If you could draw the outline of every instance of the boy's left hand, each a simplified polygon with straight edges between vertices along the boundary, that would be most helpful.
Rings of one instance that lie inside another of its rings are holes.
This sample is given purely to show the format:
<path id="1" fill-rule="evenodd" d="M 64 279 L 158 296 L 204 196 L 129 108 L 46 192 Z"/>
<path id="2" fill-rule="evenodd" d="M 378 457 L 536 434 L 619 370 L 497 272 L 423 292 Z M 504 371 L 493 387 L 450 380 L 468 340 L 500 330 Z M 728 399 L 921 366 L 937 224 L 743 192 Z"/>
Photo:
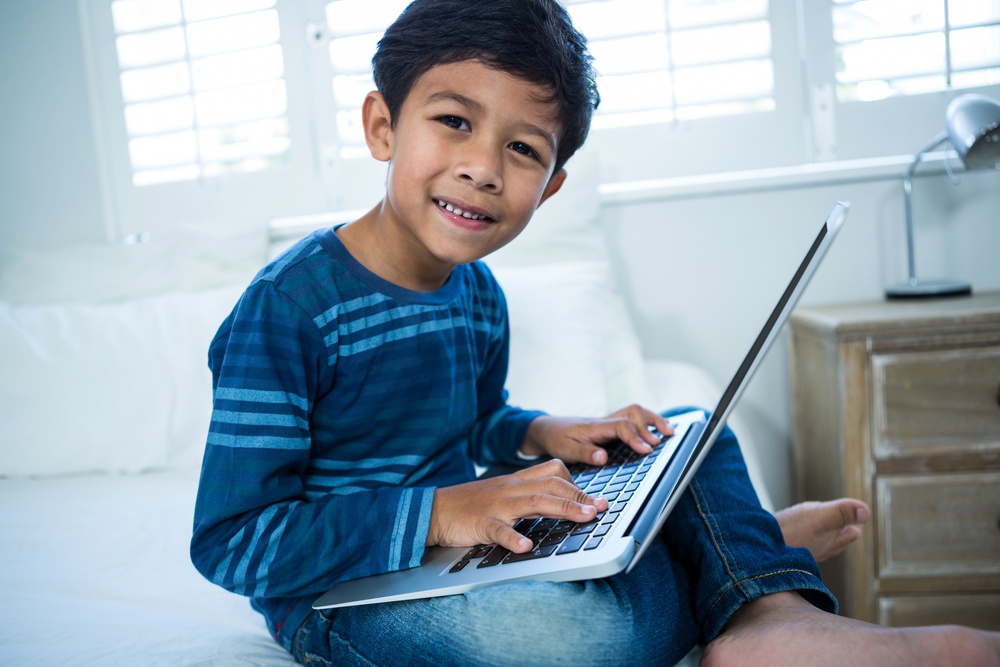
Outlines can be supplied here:
<path id="1" fill-rule="evenodd" d="M 521 452 L 527 456 L 547 455 L 567 463 L 584 462 L 595 465 L 602 465 L 607 462 L 607 451 L 598 445 L 617 439 L 629 444 L 639 454 L 648 454 L 659 440 L 647 427 L 651 425 L 665 436 L 672 435 L 673 429 L 663 417 L 638 405 L 632 405 L 615 412 L 603 419 L 564 418 L 545 416 L 535 419 L 529 426 Z"/>

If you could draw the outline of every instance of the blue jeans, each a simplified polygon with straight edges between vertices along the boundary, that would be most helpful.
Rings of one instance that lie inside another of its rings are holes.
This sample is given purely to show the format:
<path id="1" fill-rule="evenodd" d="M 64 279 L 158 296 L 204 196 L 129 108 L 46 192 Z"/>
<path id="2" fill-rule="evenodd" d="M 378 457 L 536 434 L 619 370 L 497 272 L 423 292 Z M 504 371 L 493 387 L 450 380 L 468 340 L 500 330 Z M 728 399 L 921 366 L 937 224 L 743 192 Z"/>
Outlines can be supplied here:
<path id="1" fill-rule="evenodd" d="M 837 602 L 821 581 L 818 567 L 807 550 L 785 547 L 776 519 L 760 507 L 735 437 L 726 427 L 655 542 L 632 571 L 601 580 L 565 583 L 519 582 L 454 596 L 312 612 L 297 632 L 293 647 L 294 658 L 304 665 L 586 665 L 674 665 L 696 645 L 708 643 L 718 635 L 734 611 L 743 604 L 770 593 L 796 590 L 817 607 L 836 613 Z"/>

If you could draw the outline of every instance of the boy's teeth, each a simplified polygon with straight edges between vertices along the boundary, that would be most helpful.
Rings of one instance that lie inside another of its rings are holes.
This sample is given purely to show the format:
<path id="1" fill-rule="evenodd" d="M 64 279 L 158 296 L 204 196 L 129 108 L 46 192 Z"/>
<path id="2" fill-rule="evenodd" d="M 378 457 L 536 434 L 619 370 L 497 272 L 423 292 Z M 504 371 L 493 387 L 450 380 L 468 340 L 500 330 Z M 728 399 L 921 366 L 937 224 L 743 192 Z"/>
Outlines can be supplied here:
<path id="1" fill-rule="evenodd" d="M 450 212 L 460 215 L 468 219 L 475 220 L 483 219 L 486 216 L 476 215 L 472 214 L 443 201 L 439 200 L 438 204 Z"/>

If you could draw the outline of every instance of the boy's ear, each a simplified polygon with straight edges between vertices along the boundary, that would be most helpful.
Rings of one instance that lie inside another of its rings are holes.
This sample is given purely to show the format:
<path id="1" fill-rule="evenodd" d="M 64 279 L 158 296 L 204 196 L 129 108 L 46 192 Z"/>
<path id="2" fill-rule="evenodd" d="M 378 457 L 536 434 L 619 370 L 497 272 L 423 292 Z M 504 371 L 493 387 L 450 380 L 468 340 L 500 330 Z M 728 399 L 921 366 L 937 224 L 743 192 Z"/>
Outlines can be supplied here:
<path id="1" fill-rule="evenodd" d="M 390 160 L 392 149 L 392 126 L 390 113 L 387 105 L 381 93 L 373 91 L 367 94 L 362 107 L 362 119 L 366 142 L 373 157 L 380 161 L 386 162 Z"/>
<path id="2" fill-rule="evenodd" d="M 566 170 L 561 168 L 551 177 L 544 190 L 538 205 L 539 206 L 558 191 L 562 186 L 567 176 Z"/>

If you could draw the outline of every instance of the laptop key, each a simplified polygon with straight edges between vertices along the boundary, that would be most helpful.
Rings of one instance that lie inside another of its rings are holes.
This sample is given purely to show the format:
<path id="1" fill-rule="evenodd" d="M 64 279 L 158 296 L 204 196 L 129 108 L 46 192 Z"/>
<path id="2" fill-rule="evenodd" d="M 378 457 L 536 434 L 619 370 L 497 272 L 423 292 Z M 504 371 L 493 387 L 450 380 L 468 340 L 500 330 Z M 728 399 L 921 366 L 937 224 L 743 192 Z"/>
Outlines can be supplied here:
<path id="1" fill-rule="evenodd" d="M 576 522 L 567 520 L 561 520 L 554 525 L 549 533 L 549 536 L 562 535 L 566 535 L 576 526 Z"/>
<path id="2" fill-rule="evenodd" d="M 542 518 L 534 525 L 533 529 L 538 531 L 545 530 L 546 532 L 558 523 L 559 520 L 554 518 Z"/>
<path id="3" fill-rule="evenodd" d="M 524 519 L 520 519 L 514 526 L 514 530 L 520 534 L 525 535 L 529 532 L 533 525 L 537 520 L 533 518 L 526 518 Z"/>
<path id="4" fill-rule="evenodd" d="M 583 534 L 572 536 L 565 540 L 556 553 L 561 554 L 573 553 L 579 550 L 587 539 L 589 535 Z"/>
<path id="5" fill-rule="evenodd" d="M 492 549 L 494 545 L 477 545 L 463 556 L 463 560 L 470 560 L 484 556 Z"/>
<path id="6" fill-rule="evenodd" d="M 477 568 L 481 568 L 494 566 L 502 562 L 511 552 L 507 549 L 497 545 L 489 553 L 477 566 Z"/>
<path id="7" fill-rule="evenodd" d="M 536 544 L 541 540 L 547 535 L 549 531 L 542 529 L 544 530 L 533 530 L 526 535 L 526 537 Z"/>
<path id="8" fill-rule="evenodd" d="M 556 549 L 558 545 L 551 545 L 547 546 L 541 546 L 537 547 L 531 551 L 521 554 L 511 553 L 503 559 L 503 564 L 521 562 L 538 558 L 546 557 L 552 554 Z"/>
<path id="9" fill-rule="evenodd" d="M 540 541 L 536 546 L 548 546 L 559 545 L 567 537 L 568 533 L 558 533 L 554 534 L 551 534 Z"/>

